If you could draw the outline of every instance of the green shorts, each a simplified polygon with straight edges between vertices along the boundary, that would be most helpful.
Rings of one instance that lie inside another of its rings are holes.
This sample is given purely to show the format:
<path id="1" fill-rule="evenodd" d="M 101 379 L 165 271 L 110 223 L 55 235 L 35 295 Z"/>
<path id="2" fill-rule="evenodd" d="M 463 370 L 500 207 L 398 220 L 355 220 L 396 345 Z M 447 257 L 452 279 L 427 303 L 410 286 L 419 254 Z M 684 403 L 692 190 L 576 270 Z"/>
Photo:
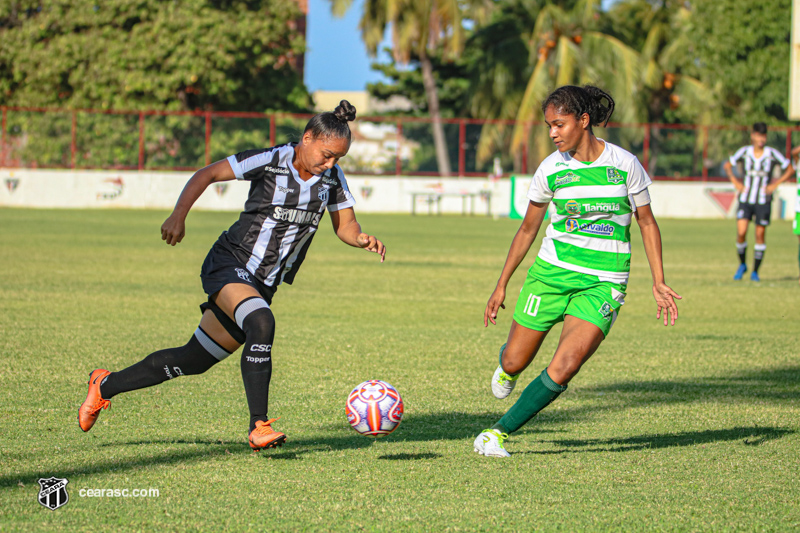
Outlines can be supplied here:
<path id="1" fill-rule="evenodd" d="M 800 235 L 800 211 L 799 209 L 797 213 L 796 211 L 795 219 L 793 222 L 793 233 L 797 235 Z"/>
<path id="2" fill-rule="evenodd" d="M 537 258 L 529 271 L 525 282 L 520 292 L 513 318 L 519 324 L 527 328 L 539 331 L 548 331 L 556 324 L 564 320 L 566 314 L 589 322 L 599 327 L 606 337 L 610 330 L 624 301 L 626 285 L 600 280 L 597 276 L 576 272 L 552 265 Z"/>

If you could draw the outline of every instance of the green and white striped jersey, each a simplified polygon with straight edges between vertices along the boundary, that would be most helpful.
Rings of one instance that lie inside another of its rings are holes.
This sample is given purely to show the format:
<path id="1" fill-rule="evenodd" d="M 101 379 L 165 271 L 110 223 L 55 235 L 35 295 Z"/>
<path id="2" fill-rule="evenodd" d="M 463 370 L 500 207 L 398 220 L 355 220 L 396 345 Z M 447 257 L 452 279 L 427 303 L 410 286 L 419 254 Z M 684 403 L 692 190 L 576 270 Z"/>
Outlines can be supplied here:
<path id="1" fill-rule="evenodd" d="M 631 248 L 630 241 L 630 227 L 634 206 L 631 196 L 642 191 L 652 183 L 645 170 L 634 155 L 615 145 L 604 141 L 604 150 L 597 160 L 588 164 L 574 159 L 567 153 L 554 152 L 540 164 L 532 180 L 527 196 L 531 201 L 539 203 L 553 202 L 555 208 L 538 255 L 543 261 L 569 270 L 598 276 L 602 280 L 626 284 L 629 276 Z"/>

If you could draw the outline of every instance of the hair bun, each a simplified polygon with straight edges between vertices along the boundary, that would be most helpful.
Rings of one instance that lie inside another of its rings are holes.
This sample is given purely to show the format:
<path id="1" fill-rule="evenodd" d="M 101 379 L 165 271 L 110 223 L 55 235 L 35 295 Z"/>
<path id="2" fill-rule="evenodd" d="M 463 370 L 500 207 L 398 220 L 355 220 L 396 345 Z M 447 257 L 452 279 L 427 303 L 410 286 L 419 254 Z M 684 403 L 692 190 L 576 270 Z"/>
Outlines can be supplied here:
<path id="1" fill-rule="evenodd" d="M 336 119 L 340 121 L 346 123 L 355 120 L 356 116 L 356 108 L 351 103 L 346 100 L 342 100 L 338 106 L 335 109 L 333 113 Z"/>

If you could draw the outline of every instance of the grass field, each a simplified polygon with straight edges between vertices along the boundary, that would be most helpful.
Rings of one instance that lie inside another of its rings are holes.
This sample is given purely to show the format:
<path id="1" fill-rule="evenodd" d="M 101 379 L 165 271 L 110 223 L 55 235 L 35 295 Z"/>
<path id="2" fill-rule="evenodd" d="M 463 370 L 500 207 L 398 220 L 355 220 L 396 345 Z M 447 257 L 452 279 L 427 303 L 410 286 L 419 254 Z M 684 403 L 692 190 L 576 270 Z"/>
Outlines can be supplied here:
<path id="1" fill-rule="evenodd" d="M 496 421 L 549 361 L 559 331 L 553 332 L 509 401 L 495 400 L 488 387 L 498 348 L 506 336 L 512 312 L 504 311 L 497 327 L 483 328 L 482 314 L 517 226 L 516 221 L 458 217 L 360 216 L 364 227 L 388 245 L 387 263 L 337 242 L 326 221 L 294 285 L 280 288 L 273 303 L 277 321 L 270 413 L 289 438 L 283 449 L 252 454 L 246 442 L 247 412 L 237 354 L 205 373 L 116 397 L 90 433 L 82 434 L 75 421 L 89 372 L 97 366 L 119 371 L 156 349 L 184 344 L 195 330 L 203 297 L 198 274 L 205 253 L 236 213 L 192 213 L 185 242 L 173 249 L 160 242 L 159 227 L 167 213 L 151 211 L 0 210 L 0 397 L 0 530 L 151 531 L 155 530 L 508 531 L 783 531 L 800 529 L 800 343 L 797 239 L 786 222 L 770 226 L 761 283 L 731 281 L 736 265 L 733 221 L 661 220 L 668 283 L 684 296 L 677 326 L 665 329 L 656 319 L 647 266 L 637 229 L 628 301 L 608 339 L 558 400 L 508 441 L 510 460 L 486 459 L 471 450 L 475 435 Z M 404 421 L 395 433 L 377 442 L 358 435 L 347 425 L 343 402 L 352 387 L 370 377 L 387 380 L 399 389 L 407 406 Z M 67 477 L 70 503 L 53 512 L 38 504 L 38 477 Z M 81 498 L 80 488 L 159 489 L 159 498 Z M 509 309 L 526 269 L 520 268 L 509 289 Z M 523 266 L 532 263 L 538 241 Z"/>

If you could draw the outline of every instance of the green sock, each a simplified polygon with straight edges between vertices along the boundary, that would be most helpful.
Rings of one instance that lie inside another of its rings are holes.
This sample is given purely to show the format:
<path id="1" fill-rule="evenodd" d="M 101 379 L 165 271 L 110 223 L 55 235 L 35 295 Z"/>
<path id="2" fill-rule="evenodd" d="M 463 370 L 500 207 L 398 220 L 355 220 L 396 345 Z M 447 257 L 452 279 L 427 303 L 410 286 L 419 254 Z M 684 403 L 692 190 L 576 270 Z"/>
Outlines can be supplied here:
<path id="1" fill-rule="evenodd" d="M 517 401 L 492 429 L 496 429 L 504 433 L 511 433 L 519 429 L 566 390 L 567 386 L 561 386 L 552 380 L 545 369 L 538 377 L 527 386 Z"/>

